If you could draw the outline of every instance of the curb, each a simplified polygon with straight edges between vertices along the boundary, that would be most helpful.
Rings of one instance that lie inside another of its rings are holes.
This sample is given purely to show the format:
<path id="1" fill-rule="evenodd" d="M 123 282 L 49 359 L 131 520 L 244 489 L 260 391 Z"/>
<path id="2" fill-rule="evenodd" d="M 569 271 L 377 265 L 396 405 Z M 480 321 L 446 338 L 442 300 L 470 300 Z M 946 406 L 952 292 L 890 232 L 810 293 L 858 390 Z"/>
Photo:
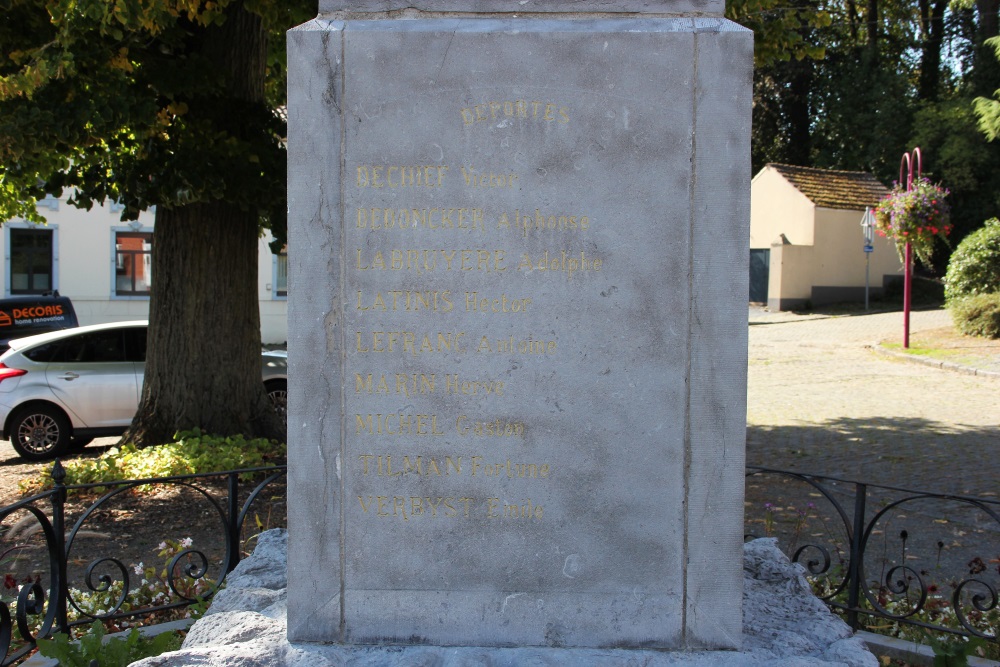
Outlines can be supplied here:
<path id="1" fill-rule="evenodd" d="M 947 361 L 938 360 L 891 350 L 882 347 L 881 342 L 877 342 L 867 347 L 877 354 L 909 362 L 957 373 L 1000 380 L 1000 372 L 981 369 L 962 365 Z"/>
<path id="2" fill-rule="evenodd" d="M 932 665 L 935 657 L 934 651 L 930 646 L 916 642 L 875 634 L 865 631 L 858 631 L 855 636 L 859 637 L 868 647 L 871 652 L 877 655 L 883 655 L 915 665 Z M 968 656 L 967 663 L 970 667 L 1000 667 L 1000 662 L 984 659 L 977 656 Z"/>

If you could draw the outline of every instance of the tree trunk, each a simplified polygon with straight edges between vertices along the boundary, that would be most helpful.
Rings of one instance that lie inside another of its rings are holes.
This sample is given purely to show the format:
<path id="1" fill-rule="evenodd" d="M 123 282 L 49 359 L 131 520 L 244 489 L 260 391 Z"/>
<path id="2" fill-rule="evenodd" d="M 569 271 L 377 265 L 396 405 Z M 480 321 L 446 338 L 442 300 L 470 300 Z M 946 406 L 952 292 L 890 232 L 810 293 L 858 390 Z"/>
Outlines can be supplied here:
<path id="1" fill-rule="evenodd" d="M 976 0 L 976 5 L 979 15 L 979 31 L 978 40 L 980 43 L 991 37 L 997 36 L 1000 31 L 1000 2 L 997 0 Z"/>
<path id="2" fill-rule="evenodd" d="M 850 43 L 853 46 L 858 44 L 858 36 L 859 32 L 858 23 L 858 15 L 857 6 L 855 0 L 847 0 L 847 13 L 850 38 L 851 38 Z"/>
<path id="3" fill-rule="evenodd" d="M 800 61 L 792 61 L 785 63 L 790 73 L 787 92 L 783 104 L 787 125 L 788 135 L 787 160 L 794 165 L 808 166 L 812 164 L 811 121 L 811 105 L 813 81 L 813 62 L 807 58 Z"/>
<path id="4" fill-rule="evenodd" d="M 869 61 L 874 67 L 879 59 L 879 31 L 880 25 L 878 0 L 868 0 L 867 7 L 867 48 Z"/>
<path id="5" fill-rule="evenodd" d="M 936 101 L 939 97 L 941 61 L 941 50 L 943 45 L 944 31 L 944 14 L 948 4 L 948 0 L 919 0 L 921 31 L 921 67 L 918 88 L 918 96 L 920 100 L 929 101 Z"/>
<path id="6" fill-rule="evenodd" d="M 257 295 L 257 218 L 233 205 L 216 203 L 158 209 L 152 254 L 153 272 L 145 380 L 139 410 L 125 439 L 144 445 L 168 442 L 176 431 L 199 427 L 205 432 L 222 435 L 243 434 L 261 437 L 281 437 L 279 421 L 269 403 L 261 378 L 260 322 Z"/>
<path id="7" fill-rule="evenodd" d="M 152 256 L 152 285 L 145 380 L 138 411 L 123 440 L 145 445 L 168 442 L 176 431 L 196 427 L 213 434 L 282 437 L 280 421 L 267 399 L 261 377 L 260 319 L 257 292 L 258 218 L 256 212 L 231 203 L 219 201 L 169 208 L 163 205 L 157 209 Z M 239 1 L 228 7 L 226 22 L 203 31 L 194 46 L 225 79 L 224 98 L 246 102 L 263 102 L 266 55 L 266 36 L 259 17 L 248 12 Z M 196 119 L 202 107 L 196 97 L 190 103 L 190 116 Z M 232 127 L 219 129 L 240 135 L 239 118 L 231 118 Z"/>

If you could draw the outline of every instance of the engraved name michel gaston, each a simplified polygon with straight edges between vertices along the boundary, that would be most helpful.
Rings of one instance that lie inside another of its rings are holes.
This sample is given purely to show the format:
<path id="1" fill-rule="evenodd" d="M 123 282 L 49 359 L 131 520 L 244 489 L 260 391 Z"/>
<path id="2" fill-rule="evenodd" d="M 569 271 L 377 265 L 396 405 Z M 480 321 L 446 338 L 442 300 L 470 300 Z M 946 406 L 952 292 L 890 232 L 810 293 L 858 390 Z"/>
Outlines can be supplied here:
<path id="1" fill-rule="evenodd" d="M 374 405 L 379 396 L 407 399 L 410 409 L 430 393 L 455 399 L 456 413 L 447 415 L 420 411 L 354 413 L 347 426 L 358 451 L 348 453 L 350 472 L 374 482 L 378 491 L 355 496 L 363 519 L 377 521 L 544 521 L 546 509 L 526 494 L 513 500 L 485 494 L 481 497 L 448 494 L 448 478 L 465 477 L 486 481 L 527 480 L 541 485 L 559 473 L 551 461 L 523 459 L 517 446 L 532 425 L 484 414 L 465 414 L 460 406 L 462 397 L 477 397 L 480 405 L 501 402 L 512 388 L 503 380 L 476 373 L 476 359 L 499 355 L 557 358 L 561 351 L 558 334 L 539 335 L 529 329 L 543 316 L 546 298 L 537 293 L 512 293 L 503 288 L 504 278 L 520 272 L 532 272 L 537 281 L 516 280 L 519 290 L 542 281 L 573 281 L 604 269 L 604 259 L 584 250 L 582 240 L 598 223 L 585 212 L 511 208 L 490 202 L 492 193 L 521 191 L 525 180 L 515 171 L 498 164 L 481 164 L 464 157 L 462 164 L 412 164 L 404 159 L 385 164 L 353 164 L 347 170 L 359 203 L 345 217 L 356 243 L 347 265 L 352 292 L 347 307 L 355 311 L 356 330 L 348 332 L 349 355 L 374 371 L 350 369 L 346 390 Z M 466 132 L 478 125 L 510 119 L 517 122 L 571 124 L 570 106 L 549 101 L 519 99 L 489 102 L 456 110 L 456 121 Z M 406 205 L 407 193 L 451 187 L 457 186 L 482 194 L 482 206 Z M 411 356 L 432 367 L 433 372 L 403 373 L 379 370 L 380 362 L 394 356 Z M 482 325 L 482 330 L 438 330 L 427 326 L 436 315 L 456 312 L 473 315 L 462 322 Z M 419 242 L 371 250 L 363 246 L 365 234 L 402 232 Z M 512 318 L 528 325 L 520 333 L 500 338 L 491 335 L 491 318 Z M 444 454 L 423 452 L 420 443 L 447 436 L 468 448 Z M 464 276 L 488 275 L 495 289 L 462 289 Z M 548 248 L 527 250 L 520 242 L 534 235 L 545 238 Z M 463 355 L 462 372 L 444 366 L 449 355 Z M 408 480 L 425 482 L 435 478 L 439 484 L 421 484 L 419 493 L 407 492 Z M 365 278 L 375 273 L 379 285 L 396 283 L 399 288 L 367 287 Z M 396 326 L 365 328 L 366 318 L 388 321 Z"/>

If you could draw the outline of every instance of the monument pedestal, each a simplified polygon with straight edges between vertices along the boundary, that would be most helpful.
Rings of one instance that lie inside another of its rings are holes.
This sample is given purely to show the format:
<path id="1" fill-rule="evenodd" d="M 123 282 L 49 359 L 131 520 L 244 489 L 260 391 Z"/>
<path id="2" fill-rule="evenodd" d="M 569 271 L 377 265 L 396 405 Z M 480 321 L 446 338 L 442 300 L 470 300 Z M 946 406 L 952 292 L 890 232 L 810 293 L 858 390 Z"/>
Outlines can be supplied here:
<path id="1" fill-rule="evenodd" d="M 503 13 L 510 3 L 453 1 L 403 11 L 392 2 L 368 2 L 350 12 L 331 2 L 319 18 L 289 32 L 289 638 L 299 642 L 706 649 L 739 647 L 746 379 L 752 33 L 722 18 L 722 3 L 518 2 L 519 13 Z"/>
<path id="2" fill-rule="evenodd" d="M 286 637 L 285 531 L 272 530 L 262 534 L 253 555 L 239 564 L 202 619 L 196 622 L 180 651 L 136 662 L 132 667 L 180 667 L 193 664 L 224 667 L 329 667 L 340 664 L 352 667 L 411 667 L 415 665 L 517 667 L 536 665 L 575 667 L 666 667 L 877 667 L 878 662 L 842 620 L 833 615 L 810 591 L 801 566 L 789 563 L 770 538 L 747 543 L 742 554 L 745 579 L 743 606 L 745 619 L 741 651 L 707 651 L 683 652 L 642 649 L 516 648 L 406 646 L 366 646 L 291 644 Z"/>

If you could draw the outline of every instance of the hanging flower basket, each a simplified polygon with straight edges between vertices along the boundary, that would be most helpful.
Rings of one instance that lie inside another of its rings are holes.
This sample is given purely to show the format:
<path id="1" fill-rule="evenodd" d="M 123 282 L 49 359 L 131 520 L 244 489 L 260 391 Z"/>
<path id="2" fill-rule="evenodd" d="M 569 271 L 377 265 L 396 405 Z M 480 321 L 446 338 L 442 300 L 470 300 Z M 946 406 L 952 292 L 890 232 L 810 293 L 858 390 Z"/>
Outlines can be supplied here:
<path id="1" fill-rule="evenodd" d="M 946 241 L 952 229 L 950 222 L 950 207 L 946 201 L 948 190 L 921 177 L 914 180 L 909 190 L 897 183 L 889 194 L 879 202 L 875 210 L 876 230 L 879 235 L 891 238 L 895 242 L 897 250 L 902 260 L 906 242 L 910 243 L 916 255 L 924 265 L 929 265 L 936 237 Z"/>

